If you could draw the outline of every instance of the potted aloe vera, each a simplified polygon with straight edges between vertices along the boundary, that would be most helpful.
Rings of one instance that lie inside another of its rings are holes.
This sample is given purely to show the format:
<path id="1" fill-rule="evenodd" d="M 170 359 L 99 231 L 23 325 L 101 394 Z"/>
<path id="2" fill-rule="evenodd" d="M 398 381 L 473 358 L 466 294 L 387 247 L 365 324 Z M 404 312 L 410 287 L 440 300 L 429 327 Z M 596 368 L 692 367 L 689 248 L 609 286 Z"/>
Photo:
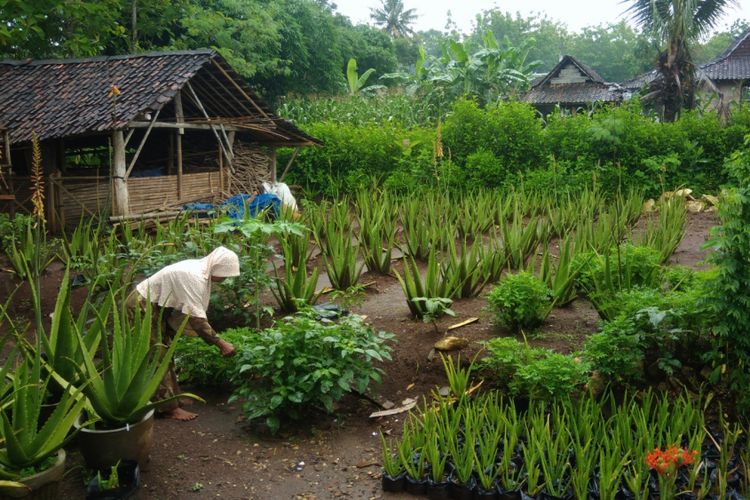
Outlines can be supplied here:
<path id="1" fill-rule="evenodd" d="M 86 426 L 80 418 L 76 425 L 80 430 L 78 441 L 85 460 L 90 469 L 106 470 L 122 460 L 133 460 L 142 465 L 147 461 L 152 442 L 154 410 L 161 404 L 182 397 L 200 398 L 191 394 L 180 394 L 161 401 L 151 401 L 169 366 L 182 328 L 177 333 L 167 350 L 162 346 L 159 332 L 155 332 L 157 341 L 152 343 L 153 309 L 149 301 L 144 311 L 137 310 L 132 318 L 128 315 L 124 306 L 111 308 L 112 330 L 111 347 L 109 339 L 101 339 L 101 363 L 97 364 L 91 351 L 85 348 L 85 338 L 78 331 L 78 340 L 83 361 L 80 370 L 80 378 L 87 381 L 83 389 L 94 412 L 89 417 L 95 422 Z M 100 322 L 105 325 L 105 320 L 100 317 Z"/>
<path id="2" fill-rule="evenodd" d="M 58 483 L 62 478 L 65 467 L 66 454 L 62 448 L 72 435 L 70 431 L 85 402 L 79 390 L 69 387 L 62 393 L 58 403 L 47 419 L 40 418 L 45 395 L 52 376 L 43 373 L 41 356 L 38 350 L 32 355 L 21 359 L 10 376 L 8 363 L 0 371 L 0 378 L 10 381 L 10 389 L 3 400 L 0 396 L 0 498 L 13 498 L 29 496 L 54 498 Z"/>

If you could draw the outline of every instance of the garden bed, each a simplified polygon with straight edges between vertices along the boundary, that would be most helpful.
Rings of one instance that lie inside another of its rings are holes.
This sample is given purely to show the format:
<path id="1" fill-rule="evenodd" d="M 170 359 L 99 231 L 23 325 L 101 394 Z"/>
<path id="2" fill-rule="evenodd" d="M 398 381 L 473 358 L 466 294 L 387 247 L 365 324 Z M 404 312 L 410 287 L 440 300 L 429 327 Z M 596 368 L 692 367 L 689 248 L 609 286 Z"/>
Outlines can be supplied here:
<path id="1" fill-rule="evenodd" d="M 244 421 L 238 405 L 226 405 L 226 393 L 197 389 L 198 393 L 207 399 L 207 405 L 196 403 L 190 408 L 201 415 L 196 421 L 185 423 L 166 420 L 156 421 L 156 433 L 160 438 L 142 475 L 143 485 L 139 498 L 189 498 L 192 493 L 195 497 L 250 498 L 331 498 L 339 496 L 400 498 L 395 494 L 383 493 L 380 485 L 381 463 L 378 431 L 400 433 L 404 414 L 373 420 L 367 416 L 377 408 L 367 400 L 346 396 L 333 416 L 317 416 L 297 427 L 283 427 L 279 435 L 272 437 L 257 426 L 249 427 Z M 384 364 L 385 372 L 383 383 L 370 389 L 377 400 L 389 400 L 398 405 L 406 398 L 418 399 L 446 383 L 439 357 L 427 360 L 432 346 L 443 335 L 435 333 L 432 325 L 412 320 L 400 286 L 395 278 L 364 275 L 360 282 L 376 282 L 367 289 L 364 301 L 352 310 L 365 315 L 375 328 L 395 333 L 398 343 L 394 345 L 393 361 Z M 599 317 L 589 302 L 579 298 L 569 308 L 555 308 L 538 333 L 529 337 L 529 344 L 567 353 L 578 349 L 587 335 L 596 331 Z M 483 311 L 486 301 L 482 298 L 456 300 L 452 307 L 459 316 L 438 320 L 440 329 L 474 316 L 480 321 L 451 332 L 471 342 L 462 352 L 462 359 L 468 359 L 479 350 L 478 341 L 490 339 L 500 334 Z M 702 246 L 717 218 L 711 213 L 689 214 L 685 236 L 672 258 L 677 263 L 698 268 L 705 254 Z M 80 497 L 84 490 L 83 477 L 73 471 L 63 484 L 63 497 Z M 54 297 L 59 272 L 51 272 L 45 278 L 44 289 Z M 23 314 L 24 295 L 18 295 L 16 314 Z M 82 463 L 78 452 L 72 451 L 70 458 L 72 464 Z M 9 274 L 1 273 L 0 291 L 7 285 Z"/>

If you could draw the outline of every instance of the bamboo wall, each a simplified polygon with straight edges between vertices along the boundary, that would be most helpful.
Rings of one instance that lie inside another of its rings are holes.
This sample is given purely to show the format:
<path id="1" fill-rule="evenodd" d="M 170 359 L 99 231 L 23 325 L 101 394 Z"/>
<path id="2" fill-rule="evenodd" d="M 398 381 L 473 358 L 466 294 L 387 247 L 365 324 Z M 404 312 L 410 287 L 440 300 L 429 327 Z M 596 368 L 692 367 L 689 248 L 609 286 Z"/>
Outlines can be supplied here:
<path id="1" fill-rule="evenodd" d="M 217 170 L 207 172 L 182 174 L 181 186 L 178 186 L 178 176 L 170 175 L 136 178 L 130 177 L 127 182 L 129 193 L 131 214 L 139 214 L 161 210 L 174 209 L 185 203 L 197 201 L 218 201 L 222 193 L 227 188 L 228 180 Z M 64 176 L 60 177 L 49 177 L 45 189 L 45 202 L 47 206 L 48 222 L 54 227 L 77 224 L 82 216 L 86 218 L 99 215 L 105 212 L 109 214 L 112 195 L 108 177 L 80 176 Z M 19 202 L 26 201 L 30 195 L 30 186 L 29 179 L 25 177 L 15 177 L 14 182 Z M 24 202 L 25 209 L 29 204 Z"/>

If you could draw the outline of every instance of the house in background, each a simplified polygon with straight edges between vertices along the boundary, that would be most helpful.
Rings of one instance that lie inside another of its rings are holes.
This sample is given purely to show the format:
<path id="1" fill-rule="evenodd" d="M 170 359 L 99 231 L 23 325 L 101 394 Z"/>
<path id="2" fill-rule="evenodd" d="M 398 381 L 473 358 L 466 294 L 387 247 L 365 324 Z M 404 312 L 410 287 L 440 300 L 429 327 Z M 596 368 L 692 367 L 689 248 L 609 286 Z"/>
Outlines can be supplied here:
<path id="1" fill-rule="evenodd" d="M 741 107 L 750 104 L 750 30 L 748 30 L 737 38 L 725 52 L 713 60 L 700 66 L 702 73 L 713 82 L 722 94 L 725 103 L 737 103 Z"/>
<path id="2" fill-rule="evenodd" d="M 8 129 L 4 149 L 10 153 L 11 171 L 3 176 L 11 190 L 13 209 L 29 209 L 33 134 L 41 146 L 42 167 L 46 180 L 46 218 L 53 230 L 68 224 L 76 224 L 82 216 L 112 215 L 122 220 L 157 211 L 174 210 L 191 201 L 218 201 L 233 194 L 258 192 L 262 181 L 276 181 L 276 148 L 312 146 L 320 142 L 272 113 L 238 74 L 213 49 L 78 59 L 39 61 L 0 61 L 0 122 Z"/>
<path id="3" fill-rule="evenodd" d="M 596 102 L 608 104 L 618 104 L 629 98 L 630 94 L 617 84 L 607 82 L 595 71 L 572 56 L 566 54 L 551 71 L 545 76 L 533 83 L 531 90 L 522 97 L 521 101 L 531 104 L 544 114 L 550 113 L 558 106 L 563 109 L 567 109 L 575 113 L 578 108 L 587 107 Z"/>

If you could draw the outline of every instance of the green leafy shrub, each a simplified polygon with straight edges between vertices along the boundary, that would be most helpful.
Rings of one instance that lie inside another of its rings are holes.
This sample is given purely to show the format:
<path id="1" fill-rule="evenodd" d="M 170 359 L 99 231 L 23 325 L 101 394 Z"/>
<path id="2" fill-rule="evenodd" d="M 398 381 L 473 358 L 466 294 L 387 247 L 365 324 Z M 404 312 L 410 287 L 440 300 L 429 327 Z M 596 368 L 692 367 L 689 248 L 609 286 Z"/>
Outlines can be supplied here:
<path id="1" fill-rule="evenodd" d="M 534 328 L 538 326 L 545 320 L 551 309 L 551 290 L 540 280 L 530 273 L 526 272 L 521 272 L 516 274 L 507 275 L 488 295 L 489 308 L 494 313 L 497 324 L 515 331 Z"/>
<path id="2" fill-rule="evenodd" d="M 573 356 L 547 351 L 545 355 L 531 360 L 519 367 L 510 385 L 511 393 L 535 399 L 544 399 L 558 397 L 566 397 L 578 391 L 589 380 L 589 364 Z"/>
<path id="3" fill-rule="evenodd" d="M 273 432 L 279 429 L 281 416 L 296 420 L 309 416 L 311 408 L 334 412 L 334 403 L 347 393 L 355 391 L 363 394 L 371 381 L 379 382 L 382 370 L 373 364 L 377 361 L 389 360 L 391 349 L 387 344 L 395 336 L 385 332 L 376 332 L 357 316 L 344 317 L 336 323 L 318 321 L 312 312 L 304 311 L 277 323 L 274 327 L 259 332 L 238 353 L 234 382 L 237 388 L 229 401 L 243 399 L 243 411 L 250 420 L 262 417 Z"/>
<path id="4" fill-rule="evenodd" d="M 750 307 L 750 193 L 750 136 L 747 136 L 743 148 L 733 154 L 725 166 L 734 183 L 734 187 L 724 192 L 719 208 L 722 224 L 714 230 L 710 244 L 714 251 L 709 257 L 709 261 L 718 267 L 717 276 L 707 284 L 707 293 L 703 302 L 709 317 L 713 318 L 711 348 L 705 358 L 714 368 L 711 380 L 716 381 L 724 378 L 736 396 L 739 408 L 746 411 L 750 408 L 750 393 L 747 389 L 750 385 Z"/>
<path id="5" fill-rule="evenodd" d="M 571 355 L 563 355 L 547 349 L 531 347 L 527 344 L 507 337 L 492 339 L 482 344 L 487 352 L 476 367 L 493 383 L 508 390 L 511 395 L 537 399 L 544 399 L 554 397 L 566 397 L 578 391 L 588 381 L 589 363 Z"/>
<path id="6" fill-rule="evenodd" d="M 491 152 L 483 148 L 471 154 L 466 158 L 465 173 L 468 178 L 469 187 L 479 188 L 484 187 L 497 187 L 501 185 L 507 175 L 507 170 L 500 160 Z"/>
<path id="7" fill-rule="evenodd" d="M 648 374 L 650 378 L 668 375 L 676 375 L 678 370 L 684 366 L 702 367 L 701 355 L 708 349 L 708 337 L 702 334 L 704 322 L 700 318 L 703 314 L 696 294 L 674 293 L 666 296 L 658 306 L 644 307 L 633 313 L 622 313 L 612 320 L 606 322 L 600 332 L 588 338 L 584 347 L 584 357 L 591 362 L 593 368 L 610 380 L 625 384 L 641 383 Z"/>
<path id="8" fill-rule="evenodd" d="M 502 386 L 507 386 L 520 367 L 530 362 L 534 357 L 539 355 L 538 351 L 511 337 L 498 337 L 482 343 L 483 347 L 486 351 L 486 356 L 481 359 L 477 366 L 477 369 L 486 373 L 490 374 L 492 378 Z"/>
<path id="9" fill-rule="evenodd" d="M 179 339 L 174 357 L 174 361 L 179 381 L 201 386 L 227 388 L 235 370 L 236 358 L 221 356 L 216 347 L 208 344 L 201 338 L 184 336 Z M 255 334 L 253 330 L 246 328 L 223 330 L 221 337 L 235 346 L 238 351 L 251 342 Z"/>
<path id="10" fill-rule="evenodd" d="M 642 381 L 644 373 L 643 367 L 645 356 L 643 345 L 643 335 L 630 317 L 622 316 L 606 323 L 601 331 L 587 338 L 584 348 L 585 358 L 590 361 L 592 369 L 597 371 L 607 379 L 619 383 L 632 383 Z"/>
<path id="11" fill-rule="evenodd" d="M 493 154 L 500 164 L 507 169 L 524 170 L 537 167 L 547 155 L 542 135 L 542 123 L 533 107 L 525 103 L 503 102 L 480 108 L 476 102 L 468 100 L 460 100 L 455 103 L 452 114 L 446 119 L 443 131 L 444 149 L 450 152 L 450 156 L 459 166 L 465 166 L 469 157 L 478 151 L 485 150 Z"/>
<path id="12" fill-rule="evenodd" d="M 358 187 L 371 185 L 373 179 L 380 182 L 403 164 L 408 165 L 429 161 L 429 164 L 422 165 L 418 170 L 425 171 L 431 168 L 434 131 L 426 129 L 417 129 L 409 130 L 392 123 L 353 125 L 343 126 L 339 123 L 329 122 L 317 122 L 304 127 L 306 132 L 323 141 L 326 147 L 304 148 L 295 158 L 295 168 L 291 170 L 289 175 L 291 183 L 301 185 L 313 192 L 336 196 L 343 192 L 351 191 Z M 283 152 L 278 160 L 282 163 L 291 152 Z"/>

